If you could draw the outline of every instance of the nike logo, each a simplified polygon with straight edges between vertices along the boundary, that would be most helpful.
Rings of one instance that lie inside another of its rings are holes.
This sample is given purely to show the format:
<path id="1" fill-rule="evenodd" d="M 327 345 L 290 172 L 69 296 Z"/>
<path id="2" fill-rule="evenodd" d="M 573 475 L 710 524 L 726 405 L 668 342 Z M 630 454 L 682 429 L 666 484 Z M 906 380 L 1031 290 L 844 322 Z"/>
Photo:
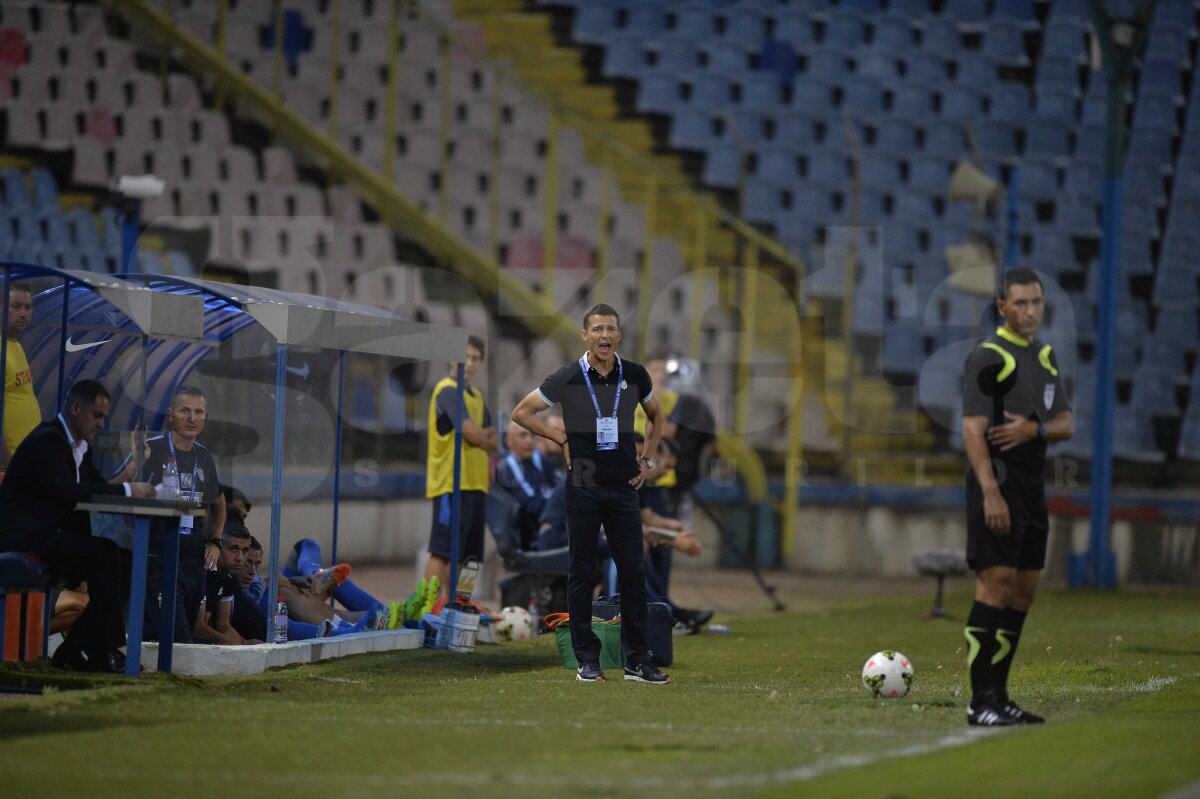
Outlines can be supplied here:
<path id="1" fill-rule="evenodd" d="M 296 375 L 302 379 L 306 379 L 310 373 L 310 368 L 306 361 L 302 367 L 285 367 L 286 371 Z"/>
<path id="2" fill-rule="evenodd" d="M 83 344 L 79 344 L 73 343 L 69 337 L 65 343 L 65 350 L 68 352 L 75 352 L 98 346 L 106 343 L 112 339 L 109 339 Z"/>

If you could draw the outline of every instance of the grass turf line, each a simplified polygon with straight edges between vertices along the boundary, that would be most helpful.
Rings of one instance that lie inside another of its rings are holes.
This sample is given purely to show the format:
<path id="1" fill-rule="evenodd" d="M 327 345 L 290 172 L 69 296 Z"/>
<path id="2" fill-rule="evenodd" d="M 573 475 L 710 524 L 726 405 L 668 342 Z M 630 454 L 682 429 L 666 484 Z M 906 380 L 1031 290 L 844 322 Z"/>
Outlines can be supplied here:
<path id="1" fill-rule="evenodd" d="M 256 796 L 362 797 L 434 789 L 467 789 L 476 797 L 506 797 L 537 790 L 604 796 L 693 795 L 963 796 L 979 780 L 1013 776 L 1024 795 L 1154 796 L 1200 777 L 1191 757 L 1200 728 L 1200 632 L 1195 595 L 1110 594 L 1047 592 L 1033 608 L 1012 677 L 1014 697 L 1052 719 L 1045 728 L 1014 731 L 939 749 L 967 732 L 964 718 L 965 656 L 961 622 L 921 622 L 926 598 L 830 600 L 811 613 L 728 617 L 733 634 L 676 638 L 675 686 L 625 685 L 616 673 L 607 685 L 581 685 L 561 666 L 552 638 L 507 647 L 481 646 L 472 656 L 426 651 L 366 655 L 250 677 L 186 679 L 151 676 L 134 685 L 100 678 L 101 688 L 0 702 L 0 766 L 6 798 L 84 790 L 99 796 L 205 796 L 225 789 Z M 858 683 L 862 661 L 881 647 L 903 650 L 917 666 L 914 692 L 904 701 L 872 701 Z M 962 614 L 970 598 L 956 594 L 948 607 Z"/>

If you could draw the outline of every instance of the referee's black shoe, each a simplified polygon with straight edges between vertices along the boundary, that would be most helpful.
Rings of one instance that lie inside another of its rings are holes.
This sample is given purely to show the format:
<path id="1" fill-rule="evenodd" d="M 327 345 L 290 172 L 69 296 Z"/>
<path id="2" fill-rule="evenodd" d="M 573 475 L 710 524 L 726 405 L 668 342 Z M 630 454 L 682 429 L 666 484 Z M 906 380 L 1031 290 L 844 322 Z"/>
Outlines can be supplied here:
<path id="1" fill-rule="evenodd" d="M 596 682 L 605 681 L 605 677 L 598 661 L 593 660 L 580 663 L 577 670 L 577 681 L 592 682 Z"/>
<path id="2" fill-rule="evenodd" d="M 1045 722 L 1044 717 L 1028 712 L 1012 701 L 1008 701 L 1002 707 L 1003 711 L 1020 724 L 1041 724 Z"/>
<path id="3" fill-rule="evenodd" d="M 663 672 L 651 662 L 648 661 L 638 665 L 626 664 L 624 671 L 624 680 L 629 681 L 654 684 L 669 684 L 673 682 L 671 677 Z"/>
<path id="4" fill-rule="evenodd" d="M 968 705 L 967 712 L 967 718 L 969 726 L 988 727 L 995 727 L 1014 726 L 1022 723 L 1007 713 L 1004 707 L 992 704 L 981 704 L 977 705 L 973 703 Z"/>

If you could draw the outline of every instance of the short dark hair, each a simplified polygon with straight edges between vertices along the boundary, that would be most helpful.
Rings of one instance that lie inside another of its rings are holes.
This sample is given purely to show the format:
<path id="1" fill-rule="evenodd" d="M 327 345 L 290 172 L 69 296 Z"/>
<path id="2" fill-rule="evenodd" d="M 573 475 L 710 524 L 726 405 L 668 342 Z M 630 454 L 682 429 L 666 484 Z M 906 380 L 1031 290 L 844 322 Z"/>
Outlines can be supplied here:
<path id="1" fill-rule="evenodd" d="M 583 325 L 583 329 L 587 329 L 590 317 L 595 315 L 612 316 L 617 319 L 617 325 L 620 329 L 620 317 L 617 311 L 610 305 L 603 303 L 599 303 L 590 307 L 584 314 L 582 319 Z"/>
<path id="2" fill-rule="evenodd" d="M 481 356 L 486 356 L 486 345 L 484 339 L 480 336 L 476 334 L 470 334 L 468 337 L 468 346 L 476 349 L 480 352 Z"/>
<path id="3" fill-rule="evenodd" d="M 1004 275 L 1000 299 L 1006 299 L 1009 288 L 1014 285 L 1030 285 L 1035 284 L 1045 289 L 1037 273 L 1031 269 L 1023 267 L 1019 267 L 1007 271 Z"/>
<path id="4" fill-rule="evenodd" d="M 10 294 L 15 291 L 18 291 L 33 294 L 33 292 L 31 284 L 25 281 L 18 281 L 10 283 L 9 290 Z"/>
<path id="5" fill-rule="evenodd" d="M 110 398 L 108 390 L 99 382 L 91 379 L 84 379 L 78 381 L 71 386 L 64 400 L 64 408 L 68 408 L 77 401 L 86 407 L 92 405 L 99 397 Z"/>
<path id="6" fill-rule="evenodd" d="M 222 538 L 250 539 L 251 535 L 245 525 L 240 520 L 235 517 L 227 520 L 222 531 Z"/>
<path id="7" fill-rule="evenodd" d="M 206 400 L 206 396 L 201 388 L 190 384 L 185 384 L 176 388 L 171 397 L 171 405 L 173 406 L 176 399 L 181 396 L 189 396 L 198 397 Z"/>
<path id="8" fill-rule="evenodd" d="M 244 493 L 235 487 L 227 484 L 221 484 L 221 491 L 226 501 L 227 505 L 236 500 L 245 504 L 248 509 L 252 508 L 252 504 Z"/>
<path id="9" fill-rule="evenodd" d="M 671 359 L 671 354 L 666 348 L 655 348 L 648 353 L 643 359 L 643 363 L 648 363 L 658 361 L 667 361 Z"/>
<path id="10" fill-rule="evenodd" d="M 256 550 L 261 552 L 263 549 L 261 543 L 251 534 L 249 548 L 252 550 Z"/>

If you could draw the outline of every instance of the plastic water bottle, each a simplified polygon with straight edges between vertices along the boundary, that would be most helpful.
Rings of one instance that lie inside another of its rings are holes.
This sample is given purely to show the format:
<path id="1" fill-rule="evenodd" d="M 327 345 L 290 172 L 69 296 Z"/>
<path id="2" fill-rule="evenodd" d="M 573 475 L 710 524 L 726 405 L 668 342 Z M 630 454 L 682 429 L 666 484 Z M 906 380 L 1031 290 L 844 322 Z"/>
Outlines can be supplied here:
<path id="1" fill-rule="evenodd" d="M 537 637 L 540 623 L 539 604 L 537 596 L 531 596 L 528 605 L 528 612 L 530 616 L 532 629 L 531 634 L 532 637 Z"/>
<path id="2" fill-rule="evenodd" d="M 274 626 L 274 643 L 278 644 L 287 642 L 288 621 L 288 610 L 285 602 L 280 597 L 275 605 Z"/>
<path id="3" fill-rule="evenodd" d="M 162 498 L 174 500 L 180 498 L 180 484 L 178 467 L 175 458 L 172 457 L 168 459 L 163 471 L 162 486 Z"/>

